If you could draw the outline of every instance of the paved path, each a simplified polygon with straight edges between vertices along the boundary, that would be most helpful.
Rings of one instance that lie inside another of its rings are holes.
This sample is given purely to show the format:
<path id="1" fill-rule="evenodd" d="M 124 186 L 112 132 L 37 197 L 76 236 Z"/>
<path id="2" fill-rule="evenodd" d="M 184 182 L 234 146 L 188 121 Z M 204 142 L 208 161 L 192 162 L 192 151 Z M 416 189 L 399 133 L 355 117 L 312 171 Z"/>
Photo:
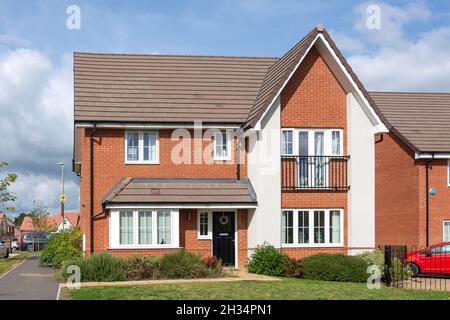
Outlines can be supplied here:
<path id="1" fill-rule="evenodd" d="M 55 275 L 55 271 L 53 268 L 39 267 L 39 257 L 32 257 L 20 266 L 9 272 L 0 278 L 0 300 L 55 300 L 58 292 L 59 284 L 56 279 Z"/>

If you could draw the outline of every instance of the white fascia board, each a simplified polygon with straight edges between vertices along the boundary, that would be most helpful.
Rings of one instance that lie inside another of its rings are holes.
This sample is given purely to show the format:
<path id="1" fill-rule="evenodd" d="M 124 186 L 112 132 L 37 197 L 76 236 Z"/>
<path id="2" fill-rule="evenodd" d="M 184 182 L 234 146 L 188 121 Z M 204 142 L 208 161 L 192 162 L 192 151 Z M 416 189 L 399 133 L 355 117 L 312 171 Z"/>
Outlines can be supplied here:
<path id="1" fill-rule="evenodd" d="M 371 114 L 376 120 L 377 124 L 375 127 L 376 133 L 386 133 L 390 131 L 387 128 L 376 113 L 373 108 L 360 89 L 356 84 L 353 79 L 337 56 L 335 52 L 331 47 L 329 43 L 322 34 L 317 35 L 323 42 L 332 55 L 335 60 L 338 64 L 341 70 L 348 80 L 352 85 L 354 89 L 363 102 L 365 103 Z"/>
<path id="2" fill-rule="evenodd" d="M 378 116 L 374 110 L 352 78 L 345 68 L 328 42 L 325 38 L 322 33 L 319 33 L 308 48 L 307 50 L 295 67 L 279 90 L 274 98 L 271 102 L 268 107 L 258 121 L 254 128 L 258 131 L 261 127 L 261 122 L 283 90 L 291 78 L 303 61 L 311 49 L 316 43 L 319 38 L 324 43 L 331 54 L 339 66 L 341 70 L 353 87 L 355 91 L 367 107 L 371 114 L 373 116 L 377 123 L 374 127 L 375 133 L 385 133 L 390 132 Z"/>
<path id="3" fill-rule="evenodd" d="M 108 204 L 104 207 L 107 209 L 244 209 L 257 208 L 257 205 L 238 205 L 240 204 L 232 205 L 208 205 L 206 204 L 202 205 L 192 204 L 194 205 L 186 204 L 168 205 L 150 204 L 152 205 L 146 204 L 141 205 L 137 204 L 128 204 L 130 205 L 124 204 Z"/>
<path id="4" fill-rule="evenodd" d="M 417 153 L 416 151 L 415 155 L 415 159 L 450 159 L 450 153 Z"/>
<path id="5" fill-rule="evenodd" d="M 98 128 L 103 128 L 126 129 L 178 129 L 178 128 L 182 129 L 186 128 L 187 129 L 192 129 L 200 127 L 195 124 L 144 124 L 122 123 L 97 123 L 96 126 Z M 239 125 L 230 125 L 222 124 L 218 125 L 208 124 L 206 125 L 202 124 L 200 128 L 224 129 L 236 129 L 240 127 Z M 75 124 L 75 128 L 92 128 L 94 124 L 87 122 L 81 122 Z"/>

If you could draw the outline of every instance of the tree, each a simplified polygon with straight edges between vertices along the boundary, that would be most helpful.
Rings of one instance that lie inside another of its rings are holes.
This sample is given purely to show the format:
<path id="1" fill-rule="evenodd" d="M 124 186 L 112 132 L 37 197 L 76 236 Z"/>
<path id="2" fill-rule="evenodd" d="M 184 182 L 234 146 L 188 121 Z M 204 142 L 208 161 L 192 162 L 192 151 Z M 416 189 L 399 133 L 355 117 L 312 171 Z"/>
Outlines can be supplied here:
<path id="1" fill-rule="evenodd" d="M 54 227 L 53 225 L 49 223 L 49 213 L 47 209 L 41 200 L 36 200 L 34 201 L 33 202 L 33 208 L 30 214 L 29 215 L 32 221 L 32 224 L 36 232 L 53 231 Z"/>
<path id="2" fill-rule="evenodd" d="M 14 211 L 16 209 L 12 206 L 4 207 L 9 203 L 14 202 L 17 198 L 15 194 L 9 190 L 10 185 L 14 183 L 17 179 L 17 175 L 13 173 L 6 173 L 6 176 L 2 179 L 0 181 L 0 207 L 4 210 Z M 0 162 L 0 171 L 5 167 L 9 164 L 6 162 Z"/>
<path id="3" fill-rule="evenodd" d="M 14 224 L 19 227 L 22 223 L 24 219 L 28 214 L 26 213 L 20 213 L 14 220 Z"/>

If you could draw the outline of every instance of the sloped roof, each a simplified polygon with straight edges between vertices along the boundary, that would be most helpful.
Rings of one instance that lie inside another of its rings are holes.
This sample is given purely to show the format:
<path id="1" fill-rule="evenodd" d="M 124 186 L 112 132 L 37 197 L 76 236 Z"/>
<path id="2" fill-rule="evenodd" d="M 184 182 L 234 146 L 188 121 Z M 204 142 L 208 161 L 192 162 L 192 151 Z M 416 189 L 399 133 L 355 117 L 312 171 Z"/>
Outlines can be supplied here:
<path id="1" fill-rule="evenodd" d="M 385 92 L 371 92 L 370 94 L 378 108 L 391 125 L 391 129 L 406 143 L 415 151 L 424 152 L 450 152 L 450 93 Z"/>
<path id="2" fill-rule="evenodd" d="M 82 53 L 78 52 L 74 54 L 74 87 L 75 91 L 74 112 L 75 121 L 165 122 L 187 122 L 200 121 L 214 123 L 242 123 L 246 120 L 249 110 L 257 95 L 269 67 L 275 62 L 278 58 L 258 57 L 190 56 Z"/>
<path id="3" fill-rule="evenodd" d="M 74 228 L 79 226 L 79 221 L 80 217 L 79 216 L 79 212 L 73 211 L 75 212 L 68 211 L 64 213 L 65 220 L 66 218 Z M 62 218 L 61 211 L 58 211 L 55 217 L 54 216 L 54 221 L 56 226 L 60 225 L 62 222 Z"/>
<path id="4" fill-rule="evenodd" d="M 20 227 L 20 231 L 30 231 L 34 230 L 34 229 L 31 217 L 27 216 L 25 216 Z"/>
<path id="5" fill-rule="evenodd" d="M 216 204 L 256 204 L 257 200 L 256 195 L 248 179 L 239 180 L 231 179 L 160 179 L 138 178 L 123 178 L 117 182 L 115 186 L 107 193 L 103 199 L 103 204 L 134 203 L 148 203 L 193 204 L 215 203 Z"/>

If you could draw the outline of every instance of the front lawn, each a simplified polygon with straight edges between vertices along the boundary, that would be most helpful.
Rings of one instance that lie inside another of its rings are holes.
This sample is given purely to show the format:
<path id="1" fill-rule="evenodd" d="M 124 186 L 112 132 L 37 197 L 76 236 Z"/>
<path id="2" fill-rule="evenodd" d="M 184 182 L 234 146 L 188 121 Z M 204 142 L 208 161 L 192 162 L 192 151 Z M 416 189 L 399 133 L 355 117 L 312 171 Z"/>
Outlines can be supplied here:
<path id="1" fill-rule="evenodd" d="M 77 290 L 68 290 L 63 295 L 70 299 L 85 300 L 128 299 L 132 300 L 143 299 L 156 299 L 179 300 L 189 299 L 200 300 L 209 299 L 213 300 L 242 299 L 282 299 L 305 300 L 316 300 L 320 299 L 333 300 L 361 299 L 368 300 L 378 299 L 389 300 L 414 299 L 418 300 L 431 299 L 449 300 L 450 296 L 449 292 L 431 292 L 383 287 L 379 290 L 373 290 L 367 289 L 366 284 L 356 283 L 331 282 L 299 279 L 284 279 L 280 281 L 250 281 L 228 282 L 198 282 L 179 284 L 162 284 L 131 286 L 83 287 Z"/>
<path id="2" fill-rule="evenodd" d="M 6 272 L 12 268 L 17 264 L 21 262 L 31 256 L 34 255 L 39 254 L 35 252 L 21 251 L 14 251 L 13 254 L 18 254 L 17 256 L 11 257 L 7 259 L 0 259 L 0 275 L 4 274 Z"/>

